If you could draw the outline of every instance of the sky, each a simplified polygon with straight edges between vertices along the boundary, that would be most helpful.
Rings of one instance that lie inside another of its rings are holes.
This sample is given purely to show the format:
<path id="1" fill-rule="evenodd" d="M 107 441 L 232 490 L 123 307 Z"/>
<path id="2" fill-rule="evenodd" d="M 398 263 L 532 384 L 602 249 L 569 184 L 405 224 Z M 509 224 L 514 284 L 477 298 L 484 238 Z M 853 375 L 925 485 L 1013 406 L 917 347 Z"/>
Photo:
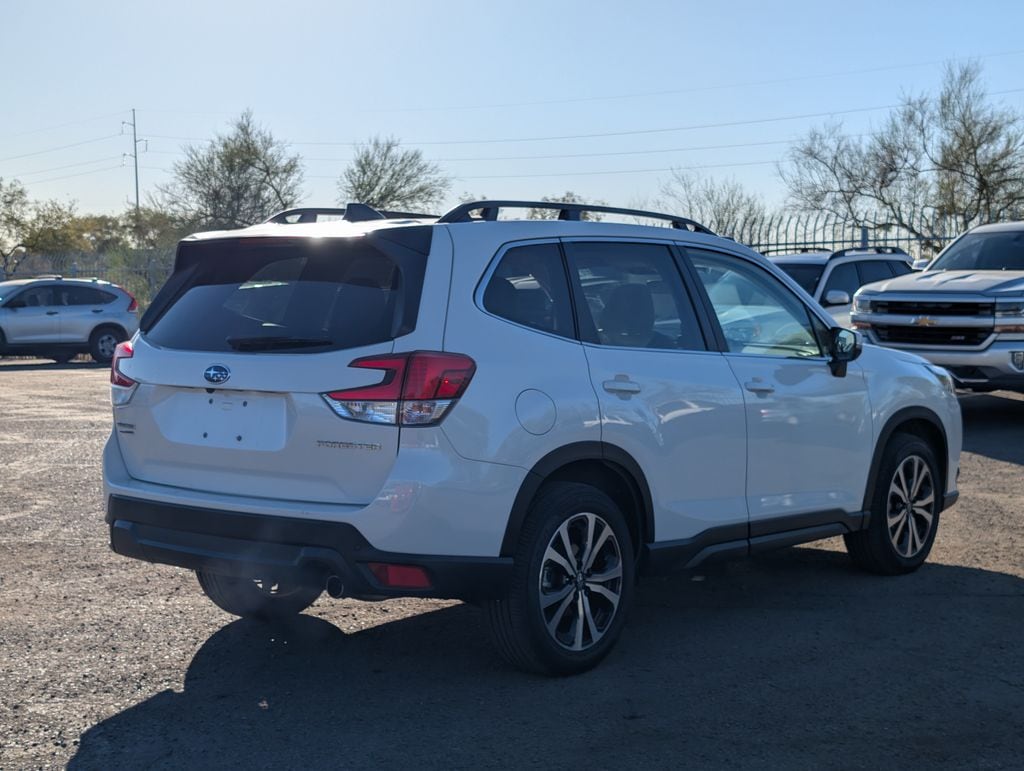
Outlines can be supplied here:
<path id="1" fill-rule="evenodd" d="M 654 198 L 674 168 L 738 182 L 779 206 L 787 195 L 777 170 L 793 141 L 813 127 L 841 120 L 845 132 L 861 136 L 879 125 L 901 96 L 936 92 L 946 62 L 979 59 L 992 100 L 1024 111 L 1024 3 L 1016 0 L 962 2 L 901 0 L 734 2 L 479 2 L 265 2 L 261 0 L 28 2 L 3 0 L 4 75 L 0 77 L 0 178 L 21 180 L 34 198 L 76 201 L 80 212 L 117 213 L 134 200 L 130 111 L 136 109 L 142 199 L 167 180 L 185 145 L 200 143 L 223 131 L 244 109 L 305 160 L 304 205 L 337 205 L 337 179 L 353 155 L 353 144 L 377 135 L 393 135 L 454 177 L 446 205 L 468 194 L 491 198 L 537 198 L 571 192 L 615 205 L 633 205 Z"/>

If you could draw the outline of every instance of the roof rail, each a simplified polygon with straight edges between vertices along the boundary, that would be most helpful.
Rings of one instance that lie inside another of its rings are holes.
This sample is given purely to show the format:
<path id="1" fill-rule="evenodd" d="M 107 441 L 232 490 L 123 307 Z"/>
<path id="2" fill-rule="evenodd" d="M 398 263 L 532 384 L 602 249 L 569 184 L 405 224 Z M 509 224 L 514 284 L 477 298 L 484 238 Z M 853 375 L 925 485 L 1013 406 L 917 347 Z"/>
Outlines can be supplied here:
<path id="1" fill-rule="evenodd" d="M 462 203 L 439 217 L 437 223 L 460 223 L 480 220 L 489 221 L 496 221 L 501 208 L 525 208 L 558 210 L 558 219 L 576 221 L 581 219 L 581 214 L 585 212 L 608 213 L 671 221 L 672 228 L 689 230 L 693 232 L 715 235 L 711 230 L 693 220 L 675 215 L 641 210 L 578 203 L 539 201 L 482 200 Z M 476 218 L 471 214 L 477 211 L 481 213 Z"/>
<path id="2" fill-rule="evenodd" d="M 362 203 L 349 203 L 343 208 L 307 207 L 287 209 L 277 213 L 266 220 L 267 223 L 289 224 L 317 222 L 320 215 L 326 215 L 352 222 L 369 221 L 381 219 L 436 219 L 438 215 L 430 214 L 401 212 L 386 210 L 378 210 Z"/>
<path id="3" fill-rule="evenodd" d="M 867 247 L 855 247 L 843 249 L 834 252 L 829 255 L 829 260 L 855 253 L 893 254 L 910 256 L 907 252 L 898 246 L 869 246 Z"/>
<path id="4" fill-rule="evenodd" d="M 63 276 L 59 274 L 39 274 L 31 277 L 34 280 L 63 280 Z"/>

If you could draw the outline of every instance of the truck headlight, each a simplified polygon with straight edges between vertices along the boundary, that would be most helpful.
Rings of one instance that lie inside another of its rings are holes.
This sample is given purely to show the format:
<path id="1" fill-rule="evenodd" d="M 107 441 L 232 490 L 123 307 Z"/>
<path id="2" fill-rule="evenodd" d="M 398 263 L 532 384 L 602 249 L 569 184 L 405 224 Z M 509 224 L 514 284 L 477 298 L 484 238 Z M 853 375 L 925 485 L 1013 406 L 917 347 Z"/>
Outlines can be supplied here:
<path id="1" fill-rule="evenodd" d="M 868 296 L 864 296 L 857 294 L 854 298 L 851 310 L 854 313 L 870 313 L 872 309 L 871 298 Z"/>
<path id="2" fill-rule="evenodd" d="M 954 380 L 951 374 L 944 368 L 931 364 L 923 365 L 931 372 L 950 395 L 955 395 L 956 390 Z"/>

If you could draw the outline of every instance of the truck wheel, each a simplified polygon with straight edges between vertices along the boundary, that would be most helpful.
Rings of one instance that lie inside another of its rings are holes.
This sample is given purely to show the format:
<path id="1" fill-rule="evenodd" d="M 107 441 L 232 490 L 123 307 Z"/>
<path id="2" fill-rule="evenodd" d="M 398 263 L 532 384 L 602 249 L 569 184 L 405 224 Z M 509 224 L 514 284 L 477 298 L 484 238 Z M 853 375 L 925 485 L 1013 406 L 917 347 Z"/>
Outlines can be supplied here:
<path id="1" fill-rule="evenodd" d="M 916 570 L 928 557 L 938 529 L 942 495 L 941 480 L 934 451 L 925 441 L 915 435 L 896 434 L 885 450 L 870 511 L 870 520 L 868 529 L 844 535 L 846 547 L 855 564 L 870 572 L 886 575 L 904 574 Z"/>
<path id="2" fill-rule="evenodd" d="M 208 598 L 224 611 L 245 618 L 256 618 L 268 621 L 279 621 L 297 615 L 310 606 L 322 593 L 317 587 L 306 585 L 278 583 L 274 584 L 258 579 L 237 578 L 201 571 L 196 571 L 199 584 Z"/>
<path id="3" fill-rule="evenodd" d="M 117 344 L 123 341 L 126 337 L 122 330 L 117 327 L 98 327 L 91 335 L 89 342 L 89 350 L 92 357 L 97 363 L 107 363 L 111 361 Z"/>
<path id="4" fill-rule="evenodd" d="M 632 539 L 623 513 L 605 493 L 589 485 L 574 483 L 554 483 L 542 491 L 532 507 L 524 524 L 514 559 L 513 575 L 507 597 L 486 603 L 485 610 L 494 643 L 504 659 L 521 669 L 551 675 L 567 675 L 586 671 L 600 662 L 610 651 L 621 632 L 632 598 L 635 572 Z"/>

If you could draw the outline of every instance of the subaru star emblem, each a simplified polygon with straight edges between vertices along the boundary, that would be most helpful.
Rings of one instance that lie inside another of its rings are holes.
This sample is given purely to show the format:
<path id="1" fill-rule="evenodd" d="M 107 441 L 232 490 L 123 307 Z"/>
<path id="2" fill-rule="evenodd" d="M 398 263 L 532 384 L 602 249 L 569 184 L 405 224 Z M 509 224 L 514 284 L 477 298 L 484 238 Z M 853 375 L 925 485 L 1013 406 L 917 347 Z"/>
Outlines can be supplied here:
<path id="1" fill-rule="evenodd" d="M 204 371 L 204 378 L 209 382 L 215 384 L 220 384 L 226 382 L 230 377 L 230 371 L 226 366 L 220 365 L 212 365 Z"/>

